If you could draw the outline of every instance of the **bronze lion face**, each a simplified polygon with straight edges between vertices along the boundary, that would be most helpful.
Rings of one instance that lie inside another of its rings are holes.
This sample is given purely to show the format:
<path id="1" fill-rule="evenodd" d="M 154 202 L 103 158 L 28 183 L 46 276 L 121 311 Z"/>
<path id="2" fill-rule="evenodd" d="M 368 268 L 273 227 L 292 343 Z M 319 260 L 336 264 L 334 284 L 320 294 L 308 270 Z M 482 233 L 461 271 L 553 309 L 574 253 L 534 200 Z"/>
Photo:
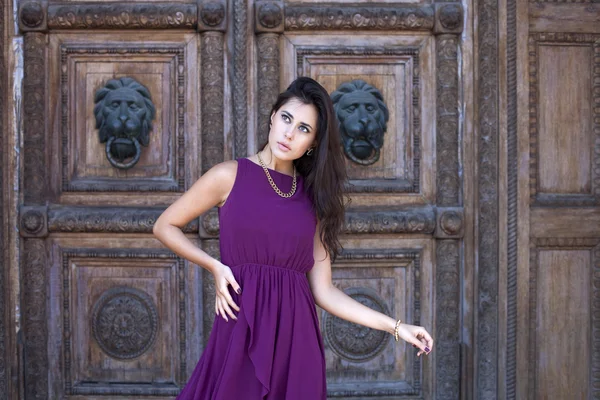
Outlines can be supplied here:
<path id="1" fill-rule="evenodd" d="M 149 142 L 149 133 L 152 128 L 152 121 L 155 116 L 155 108 L 148 89 L 132 78 L 124 77 L 109 80 L 104 87 L 96 91 L 94 112 L 96 120 L 96 127 L 99 131 L 99 139 L 101 143 L 107 142 L 106 151 L 107 157 L 113 166 L 124 169 L 132 167 L 139 159 L 141 150 L 140 145 L 147 146 Z M 124 163 L 124 159 L 133 158 L 130 162 Z"/>
<path id="2" fill-rule="evenodd" d="M 387 122 L 389 118 L 389 111 L 383 100 L 383 96 L 379 90 L 362 80 L 356 80 L 341 84 L 331 95 L 337 117 L 340 124 L 340 132 L 346 156 L 356 163 L 363 165 L 370 165 L 376 162 L 380 156 L 380 150 L 383 145 L 384 135 L 387 129 Z"/>

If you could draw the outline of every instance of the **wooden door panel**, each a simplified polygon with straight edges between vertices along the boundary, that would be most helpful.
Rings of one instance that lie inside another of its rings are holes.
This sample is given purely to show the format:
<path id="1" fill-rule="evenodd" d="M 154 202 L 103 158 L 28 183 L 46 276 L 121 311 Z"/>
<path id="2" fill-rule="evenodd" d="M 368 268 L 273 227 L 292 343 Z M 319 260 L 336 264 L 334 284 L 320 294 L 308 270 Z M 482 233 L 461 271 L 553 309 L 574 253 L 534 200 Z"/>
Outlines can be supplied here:
<path id="1" fill-rule="evenodd" d="M 533 96 L 530 108 L 533 113 L 532 137 L 536 139 L 531 150 L 532 180 L 536 185 L 532 189 L 532 196 L 545 204 L 552 204 L 552 196 L 556 196 L 555 205 L 576 201 L 597 202 L 598 174 L 598 156 L 594 157 L 594 147 L 595 135 L 593 130 L 594 124 L 598 125 L 598 110 L 592 107 L 592 101 L 595 95 L 593 82 L 600 77 L 598 59 L 593 56 L 598 45 L 592 36 L 580 35 L 533 34 L 530 39 L 530 90 Z"/>
<path id="2" fill-rule="evenodd" d="M 431 276 L 430 266 L 432 240 L 393 239 L 383 240 L 376 244 L 371 239 L 352 242 L 345 250 L 333 271 L 334 284 L 356 300 L 372 308 L 417 324 L 430 322 L 432 301 L 431 286 L 426 284 L 424 279 Z M 396 343 L 392 337 L 384 332 L 373 330 L 346 322 L 321 310 L 320 316 L 326 351 L 326 363 L 328 374 L 328 389 L 331 395 L 353 397 L 406 396 L 420 396 L 423 390 L 430 391 L 432 382 L 428 373 L 422 374 L 423 358 L 417 358 L 411 346 L 402 341 Z"/>
<path id="3" fill-rule="evenodd" d="M 283 47 L 282 61 L 284 81 L 289 81 L 298 76 L 309 76 L 318 81 L 332 94 L 343 84 L 360 78 L 380 91 L 389 114 L 379 161 L 367 166 L 359 165 L 346 157 L 346 165 L 351 185 L 349 189 L 351 193 L 381 193 L 385 196 L 356 196 L 352 199 L 360 206 L 364 200 L 372 205 L 389 203 L 393 198 L 401 199 L 403 204 L 425 204 L 433 201 L 433 172 L 430 168 L 433 158 L 433 138 L 432 109 L 424 105 L 434 102 L 431 82 L 435 73 L 431 60 L 432 43 L 430 39 L 406 36 L 401 37 L 354 35 L 351 44 L 345 42 L 343 36 L 334 34 L 324 35 L 317 33 L 307 35 L 285 34 L 281 38 Z"/>
<path id="4" fill-rule="evenodd" d="M 597 368 L 600 360 L 592 350 L 597 347 L 597 339 L 593 334 L 600 328 L 597 316 L 598 310 L 595 299 L 598 294 L 598 262 L 599 248 L 597 239 L 536 239 L 531 249 L 530 282 L 530 371 L 533 375 L 529 398 L 534 399 L 559 398 L 571 398 L 584 399 L 589 397 L 591 384 L 590 375 L 591 367 Z"/>
<path id="5" fill-rule="evenodd" d="M 199 268 L 178 257 L 147 239 L 102 240 L 88 235 L 84 239 L 62 238 L 52 241 L 51 252 L 54 262 L 49 272 L 51 319 L 57 323 L 50 326 L 51 360 L 51 376 L 56 396 L 87 395 L 107 395 L 120 396 L 149 394 L 171 396 L 177 394 L 193 368 L 201 348 L 198 340 L 203 330 L 195 321 L 201 319 L 202 301 L 196 289 L 202 282 Z"/>
<path id="6" fill-rule="evenodd" d="M 134 204 L 135 197 L 146 197 L 143 192 L 161 193 L 182 192 L 198 178 L 198 153 L 185 149 L 199 149 L 198 135 L 191 134 L 198 131 L 198 70 L 197 36 L 188 33 L 156 35 L 152 40 L 140 35 L 129 35 L 115 39 L 114 35 L 99 34 L 86 37 L 72 34 L 59 34 L 50 36 L 50 62 L 53 68 L 50 99 L 56 117 L 52 126 L 53 150 L 62 156 L 51 158 L 53 170 L 51 186 L 61 199 L 77 197 L 80 203 L 97 203 L 96 192 L 124 192 L 137 193 L 134 197 L 128 196 L 126 201 Z M 155 113 L 149 134 L 149 144 L 141 147 L 141 156 L 134 168 L 118 169 L 108 162 L 105 143 L 100 142 L 96 107 L 108 108 L 102 101 L 96 101 L 95 96 L 111 79 L 119 79 L 125 77 L 133 78 L 148 90 Z"/>

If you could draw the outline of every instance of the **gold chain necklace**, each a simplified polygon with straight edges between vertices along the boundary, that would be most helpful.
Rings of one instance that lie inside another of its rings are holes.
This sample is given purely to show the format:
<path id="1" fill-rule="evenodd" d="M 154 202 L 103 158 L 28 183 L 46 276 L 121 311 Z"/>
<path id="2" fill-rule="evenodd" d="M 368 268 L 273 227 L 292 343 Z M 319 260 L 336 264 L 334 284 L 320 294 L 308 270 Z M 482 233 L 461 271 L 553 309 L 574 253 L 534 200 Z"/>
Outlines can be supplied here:
<path id="1" fill-rule="evenodd" d="M 270 184 L 276 193 L 280 196 L 284 198 L 288 198 L 292 197 L 295 193 L 296 189 L 296 170 L 294 166 L 293 181 L 291 191 L 288 193 L 283 193 L 277 186 L 273 180 L 267 168 L 259 154 L 257 153 L 258 158 L 259 162 L 263 169 L 267 177 Z"/>

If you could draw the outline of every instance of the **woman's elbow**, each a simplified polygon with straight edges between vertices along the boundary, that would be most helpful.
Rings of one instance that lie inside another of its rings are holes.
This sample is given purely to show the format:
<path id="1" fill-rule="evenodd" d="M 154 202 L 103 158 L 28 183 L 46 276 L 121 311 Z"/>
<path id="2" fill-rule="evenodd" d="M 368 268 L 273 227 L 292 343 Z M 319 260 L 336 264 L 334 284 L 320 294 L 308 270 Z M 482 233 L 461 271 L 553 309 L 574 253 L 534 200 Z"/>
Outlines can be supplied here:
<path id="1" fill-rule="evenodd" d="M 152 230 L 153 235 L 160 240 L 161 237 L 165 230 L 166 226 L 166 224 L 164 220 L 159 217 L 155 222 L 153 225 Z"/>

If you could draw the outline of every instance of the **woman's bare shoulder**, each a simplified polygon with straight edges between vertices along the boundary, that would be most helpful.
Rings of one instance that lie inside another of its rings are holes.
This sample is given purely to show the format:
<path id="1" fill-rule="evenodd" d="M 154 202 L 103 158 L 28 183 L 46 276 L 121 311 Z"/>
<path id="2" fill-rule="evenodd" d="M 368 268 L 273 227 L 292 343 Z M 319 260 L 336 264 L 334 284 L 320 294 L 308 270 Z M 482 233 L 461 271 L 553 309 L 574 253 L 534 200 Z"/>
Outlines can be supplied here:
<path id="1" fill-rule="evenodd" d="M 237 173 L 238 161 L 236 160 L 228 160 L 215 165 L 206 173 L 213 175 L 218 178 L 222 179 L 234 181 Z"/>

